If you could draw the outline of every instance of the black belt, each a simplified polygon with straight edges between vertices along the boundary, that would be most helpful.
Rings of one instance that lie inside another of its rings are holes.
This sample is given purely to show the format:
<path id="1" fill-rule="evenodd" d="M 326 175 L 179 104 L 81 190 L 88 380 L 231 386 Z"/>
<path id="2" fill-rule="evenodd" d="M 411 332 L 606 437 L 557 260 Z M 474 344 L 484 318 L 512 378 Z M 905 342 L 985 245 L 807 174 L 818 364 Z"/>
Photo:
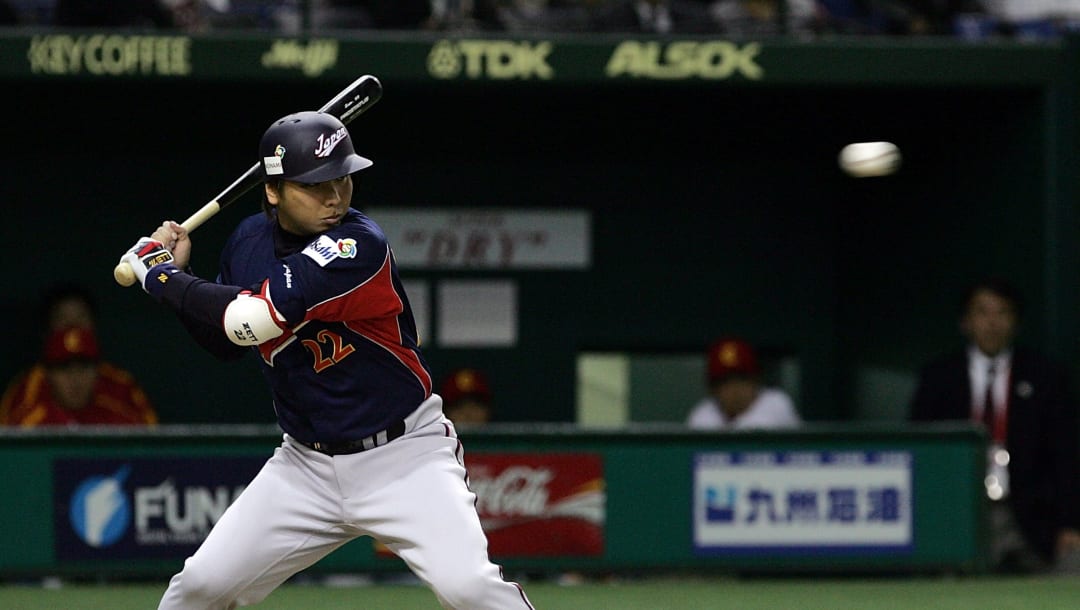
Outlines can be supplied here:
<path id="1" fill-rule="evenodd" d="M 296 440 L 301 444 L 311 449 L 330 456 L 354 454 L 384 445 L 402 436 L 405 432 L 406 427 L 404 421 L 397 421 L 385 430 L 364 438 L 355 441 L 327 442 L 314 441 L 310 442 Z"/>

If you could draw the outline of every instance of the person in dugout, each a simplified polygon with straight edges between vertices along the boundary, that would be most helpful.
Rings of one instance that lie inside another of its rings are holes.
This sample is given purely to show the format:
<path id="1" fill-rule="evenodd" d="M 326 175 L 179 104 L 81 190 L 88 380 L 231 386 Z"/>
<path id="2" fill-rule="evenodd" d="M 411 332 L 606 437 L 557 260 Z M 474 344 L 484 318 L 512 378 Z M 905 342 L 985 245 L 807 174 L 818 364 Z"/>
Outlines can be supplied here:
<path id="1" fill-rule="evenodd" d="M 102 359 L 101 349 L 95 332 L 90 328 L 82 326 L 67 326 L 48 333 L 39 362 L 11 382 L 0 401 L 0 424 L 19 427 L 93 425 L 155 425 L 158 420 L 156 412 L 143 390 L 130 373 Z"/>

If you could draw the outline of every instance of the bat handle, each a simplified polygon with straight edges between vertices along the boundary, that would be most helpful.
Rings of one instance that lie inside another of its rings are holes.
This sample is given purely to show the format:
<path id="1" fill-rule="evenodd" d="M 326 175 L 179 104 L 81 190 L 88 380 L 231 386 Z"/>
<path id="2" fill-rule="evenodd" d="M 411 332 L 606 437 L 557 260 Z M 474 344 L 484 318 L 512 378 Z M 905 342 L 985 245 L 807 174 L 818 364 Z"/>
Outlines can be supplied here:
<path id="1" fill-rule="evenodd" d="M 120 285 L 126 287 L 133 285 L 136 281 L 136 277 L 130 265 L 126 261 L 121 261 L 114 269 L 113 274 L 115 281 Z"/>
<path id="2" fill-rule="evenodd" d="M 221 205 L 216 199 L 206 204 L 180 224 L 182 227 L 189 232 L 193 231 L 200 226 L 207 220 L 218 213 L 221 209 Z"/>
<path id="3" fill-rule="evenodd" d="M 189 232 L 193 231 L 200 226 L 207 220 L 219 212 L 221 207 L 220 203 L 215 200 L 206 204 L 183 222 L 181 226 Z M 127 262 L 122 261 L 115 266 L 113 274 L 115 281 L 120 285 L 126 287 L 136 284 L 136 277 L 131 267 Z"/>

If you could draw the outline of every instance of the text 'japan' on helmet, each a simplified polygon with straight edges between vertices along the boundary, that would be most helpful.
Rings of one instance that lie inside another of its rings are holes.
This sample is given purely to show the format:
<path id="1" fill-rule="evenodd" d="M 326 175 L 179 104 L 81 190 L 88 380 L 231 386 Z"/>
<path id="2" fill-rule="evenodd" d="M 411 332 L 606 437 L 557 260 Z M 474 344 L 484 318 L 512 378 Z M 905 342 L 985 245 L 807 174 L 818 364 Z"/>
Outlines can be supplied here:
<path id="1" fill-rule="evenodd" d="M 274 122 L 263 134 L 259 147 L 259 158 L 265 180 L 279 179 L 307 183 L 317 183 L 337 179 L 370 166 L 374 162 L 356 154 L 348 131 L 342 122 L 330 114 L 312 111 L 306 111 L 288 115 Z"/>

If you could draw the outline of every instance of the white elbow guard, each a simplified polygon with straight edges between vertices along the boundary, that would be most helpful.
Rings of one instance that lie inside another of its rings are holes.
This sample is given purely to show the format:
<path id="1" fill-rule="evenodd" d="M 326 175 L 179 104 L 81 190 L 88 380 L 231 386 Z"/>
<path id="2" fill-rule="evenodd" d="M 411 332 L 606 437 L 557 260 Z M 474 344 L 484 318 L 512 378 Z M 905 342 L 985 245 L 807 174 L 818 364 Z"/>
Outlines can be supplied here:
<path id="1" fill-rule="evenodd" d="M 276 320 L 270 303 L 266 299 L 241 292 L 226 308 L 223 321 L 225 333 L 233 343 L 242 346 L 251 346 L 258 345 L 282 335 L 283 331 Z"/>

